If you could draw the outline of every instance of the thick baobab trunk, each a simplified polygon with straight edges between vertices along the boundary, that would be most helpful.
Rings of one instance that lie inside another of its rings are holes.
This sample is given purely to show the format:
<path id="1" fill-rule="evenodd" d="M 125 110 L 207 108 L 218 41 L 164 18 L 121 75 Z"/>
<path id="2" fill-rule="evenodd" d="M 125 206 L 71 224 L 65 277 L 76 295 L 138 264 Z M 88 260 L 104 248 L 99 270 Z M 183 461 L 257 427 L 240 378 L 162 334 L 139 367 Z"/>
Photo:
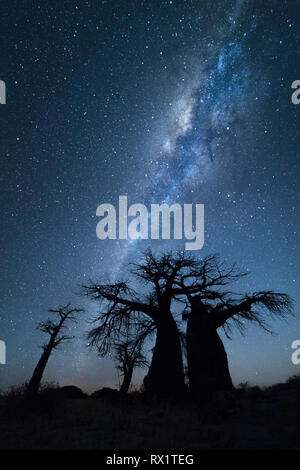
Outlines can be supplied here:
<path id="1" fill-rule="evenodd" d="M 144 385 L 145 391 L 154 396 L 159 396 L 166 397 L 172 395 L 179 395 L 183 393 L 185 389 L 181 346 L 177 327 L 176 323 L 171 314 L 162 315 L 157 325 L 157 332 L 156 341 L 153 353 L 152 361 L 147 375 L 144 379 Z"/>
<path id="2" fill-rule="evenodd" d="M 46 366 L 50 355 L 51 353 L 52 347 L 53 346 L 48 344 L 44 349 L 44 350 L 40 359 L 36 366 L 32 376 L 30 380 L 26 390 L 24 394 L 24 398 L 26 399 L 30 399 L 34 398 L 37 394 L 39 389 L 42 377 Z"/>
<path id="3" fill-rule="evenodd" d="M 126 371 L 124 373 L 123 380 L 120 389 L 120 393 L 126 395 L 128 392 L 132 378 L 133 372 L 133 368 L 132 366 L 128 366 Z"/>
<path id="4" fill-rule="evenodd" d="M 208 313 L 197 309 L 190 314 L 187 326 L 187 355 L 188 363 L 189 383 L 191 392 L 194 397 L 200 400 L 206 401 L 212 397 L 213 393 L 218 391 L 233 390 L 233 386 L 230 375 L 228 364 L 227 355 L 223 343 L 218 334 L 213 320 Z"/>

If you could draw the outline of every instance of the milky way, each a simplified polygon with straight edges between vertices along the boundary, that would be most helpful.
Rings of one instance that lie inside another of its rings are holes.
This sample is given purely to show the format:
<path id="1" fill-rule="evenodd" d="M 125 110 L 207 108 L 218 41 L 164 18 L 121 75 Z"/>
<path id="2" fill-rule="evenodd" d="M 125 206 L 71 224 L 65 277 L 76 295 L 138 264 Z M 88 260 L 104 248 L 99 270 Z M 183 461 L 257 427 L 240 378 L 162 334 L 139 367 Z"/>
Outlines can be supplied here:
<path id="1" fill-rule="evenodd" d="M 245 168 L 245 156 L 241 155 L 237 161 L 238 152 L 245 137 L 247 115 L 252 112 L 251 103 L 255 97 L 253 83 L 260 79 L 249 58 L 251 54 L 247 48 L 249 36 L 255 35 L 258 17 L 253 13 L 249 14 L 250 10 L 246 2 L 238 2 L 227 10 L 228 18 L 223 27 L 214 26 L 210 32 L 210 38 L 205 41 L 201 38 L 196 44 L 198 53 L 181 60 L 182 76 L 174 96 L 170 101 L 161 122 L 161 126 L 154 140 L 154 156 L 151 161 L 151 168 L 147 176 L 148 182 L 143 181 L 141 189 L 137 194 L 139 201 L 148 204 L 155 202 L 171 204 L 175 202 L 183 203 L 191 199 L 196 203 L 201 203 L 205 192 L 214 185 L 215 181 L 219 177 L 222 189 L 228 194 L 232 187 L 236 189 L 238 183 L 235 172 L 237 167 Z M 117 272 L 122 269 L 135 250 L 137 242 L 129 242 L 128 247 L 122 247 Z M 262 82 L 260 93 L 264 92 L 265 84 Z M 147 157 L 148 147 L 145 152 Z"/>

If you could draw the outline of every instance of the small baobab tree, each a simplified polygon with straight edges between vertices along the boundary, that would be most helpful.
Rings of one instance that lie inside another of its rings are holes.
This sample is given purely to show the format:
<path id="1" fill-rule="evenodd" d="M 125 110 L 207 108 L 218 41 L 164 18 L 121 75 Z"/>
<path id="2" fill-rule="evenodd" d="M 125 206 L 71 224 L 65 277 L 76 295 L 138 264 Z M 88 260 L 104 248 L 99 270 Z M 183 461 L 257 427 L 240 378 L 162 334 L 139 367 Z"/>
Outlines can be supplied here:
<path id="1" fill-rule="evenodd" d="M 76 314 L 83 311 L 82 309 L 72 308 L 70 304 L 54 309 L 49 309 L 48 312 L 55 315 L 55 319 L 48 318 L 48 319 L 37 324 L 37 329 L 49 335 L 49 341 L 42 346 L 43 352 L 35 368 L 32 376 L 25 391 L 24 396 L 25 400 L 32 400 L 37 394 L 41 383 L 42 377 L 52 351 L 57 348 L 63 343 L 73 338 L 73 336 L 70 336 L 63 333 L 66 327 L 67 322 L 76 322 Z"/>
<path id="2" fill-rule="evenodd" d="M 117 365 L 117 369 L 118 369 L 123 378 L 120 388 L 120 393 L 124 395 L 128 393 L 132 378 L 134 369 L 138 367 L 148 367 L 148 362 L 143 352 L 143 346 L 141 342 L 137 339 L 131 339 L 127 338 L 120 342 L 115 344 L 114 349 L 114 359 Z"/>
<path id="3" fill-rule="evenodd" d="M 120 393 L 125 394 L 128 392 L 132 378 L 133 372 L 135 367 L 146 367 L 148 363 L 143 351 L 145 341 L 151 337 L 155 331 L 156 327 L 152 319 L 144 315 L 143 312 L 137 312 L 129 307 L 124 305 L 118 308 L 114 307 L 112 310 L 102 311 L 101 316 L 97 316 L 93 323 L 98 324 L 88 332 L 87 338 L 89 342 L 88 345 L 96 349 L 100 357 L 111 356 L 116 364 L 117 368 L 123 377 L 122 383 L 120 387 Z"/>

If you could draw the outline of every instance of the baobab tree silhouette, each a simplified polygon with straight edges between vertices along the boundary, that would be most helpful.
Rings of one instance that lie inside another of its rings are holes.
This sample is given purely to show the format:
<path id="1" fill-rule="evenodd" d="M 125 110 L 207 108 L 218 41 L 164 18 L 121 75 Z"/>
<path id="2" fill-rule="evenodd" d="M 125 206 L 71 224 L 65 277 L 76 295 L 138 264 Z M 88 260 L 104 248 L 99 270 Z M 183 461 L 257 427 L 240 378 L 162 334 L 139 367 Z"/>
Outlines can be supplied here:
<path id="1" fill-rule="evenodd" d="M 35 368 L 32 376 L 28 384 L 24 393 L 24 400 L 28 401 L 34 399 L 38 392 L 43 374 L 52 351 L 60 345 L 60 344 L 73 338 L 74 337 L 62 333 L 66 326 L 66 322 L 76 322 L 76 315 L 84 310 L 77 308 L 71 308 L 71 304 L 67 304 L 56 309 L 49 309 L 48 312 L 55 314 L 57 318 L 56 322 L 49 318 L 45 321 L 38 323 L 37 329 L 49 335 L 50 337 L 48 343 L 42 346 L 43 352 Z"/>
<path id="2" fill-rule="evenodd" d="M 90 332 L 89 336 L 93 342 L 100 342 L 101 353 L 107 353 L 118 338 L 119 332 L 130 324 L 138 326 L 137 333 L 146 338 L 147 334 L 156 330 L 156 339 L 149 371 L 144 380 L 145 391 L 153 395 L 168 396 L 172 394 L 178 395 L 185 392 L 183 365 L 178 316 L 180 305 L 185 304 L 185 316 L 188 320 L 186 341 L 190 388 L 193 394 L 205 397 L 220 389 L 233 389 L 229 372 L 226 352 L 217 331 L 221 326 L 229 334 L 232 323 L 243 331 L 245 320 L 254 321 L 268 331 L 264 318 L 265 313 L 282 316 L 292 312 L 292 302 L 288 295 L 269 291 L 262 291 L 251 295 L 237 296 L 225 289 L 231 282 L 236 281 L 246 274 L 237 271 L 235 265 L 227 267 L 214 255 L 199 259 L 183 252 L 161 254 L 156 257 L 148 250 L 140 262 L 131 265 L 130 273 L 135 281 L 141 281 L 144 286 L 144 293 L 140 292 L 130 286 L 129 282 L 121 282 L 113 284 L 104 284 L 93 282 L 83 287 L 83 293 L 92 299 L 102 302 L 99 314 L 95 321 L 101 324 Z"/>
<path id="3" fill-rule="evenodd" d="M 98 324 L 88 332 L 87 338 L 89 342 L 88 346 L 96 349 L 100 356 L 105 357 L 108 353 L 112 356 L 123 378 L 120 390 L 121 394 L 126 394 L 130 386 L 133 373 L 135 367 L 145 367 L 149 364 L 143 352 L 145 340 L 151 336 L 155 330 L 155 323 L 150 319 L 141 315 L 136 315 L 137 312 L 122 308 L 118 312 L 114 309 L 114 315 L 110 310 L 106 313 L 102 312 L 101 316 L 99 316 L 92 322 Z"/>
<path id="4" fill-rule="evenodd" d="M 143 352 L 143 345 L 139 338 L 132 338 L 132 340 L 128 337 L 115 344 L 114 351 L 114 360 L 117 364 L 117 368 L 120 372 L 123 378 L 120 388 L 120 393 L 124 395 L 127 394 L 132 380 L 133 372 L 136 367 L 147 367 L 148 363 L 147 359 Z"/>
<path id="5" fill-rule="evenodd" d="M 144 336 L 156 329 L 156 340 L 151 363 L 148 373 L 144 380 L 145 391 L 153 395 L 168 396 L 172 394 L 181 394 L 185 392 L 184 376 L 181 345 L 177 325 L 171 310 L 174 284 L 180 271 L 190 266 L 193 260 L 180 253 L 174 256 L 170 253 L 156 257 L 149 251 L 144 254 L 141 262 L 132 264 L 130 271 L 134 279 L 143 283 L 145 287 L 145 293 L 140 293 L 131 287 L 128 282 L 121 282 L 113 284 L 104 284 L 93 282 L 83 287 L 83 293 L 92 299 L 100 301 L 101 305 L 99 315 L 95 321 L 101 324 L 92 330 L 89 335 L 92 340 L 99 341 L 102 353 L 106 353 L 118 337 L 119 331 L 130 322 L 137 325 L 140 332 Z"/>
<path id="6" fill-rule="evenodd" d="M 201 273 L 192 271 L 183 276 L 180 281 L 181 292 L 185 292 L 186 300 L 179 299 L 187 303 L 183 318 L 188 320 L 186 340 L 189 381 L 190 390 L 194 396 L 201 400 L 206 400 L 212 397 L 214 392 L 222 390 L 232 390 L 233 386 L 229 370 L 227 356 L 223 343 L 217 331 L 221 327 L 224 331 L 226 336 L 230 339 L 233 327 L 237 327 L 241 333 L 245 332 L 247 322 L 253 322 L 257 324 L 267 332 L 272 333 L 265 317 L 283 317 L 293 312 L 293 303 L 291 298 L 286 294 L 270 291 L 262 291 L 244 295 L 238 295 L 224 289 L 230 284 L 245 276 L 245 273 L 238 272 L 234 264 L 228 268 L 220 262 L 217 256 L 213 255 L 204 259 Z"/>

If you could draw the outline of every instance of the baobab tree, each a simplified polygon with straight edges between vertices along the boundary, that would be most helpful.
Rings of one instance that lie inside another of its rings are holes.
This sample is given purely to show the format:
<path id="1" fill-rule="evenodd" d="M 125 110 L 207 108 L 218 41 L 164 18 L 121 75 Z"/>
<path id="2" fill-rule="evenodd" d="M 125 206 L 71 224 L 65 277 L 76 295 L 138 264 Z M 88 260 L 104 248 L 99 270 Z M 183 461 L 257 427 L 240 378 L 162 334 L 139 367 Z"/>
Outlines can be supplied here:
<path id="1" fill-rule="evenodd" d="M 189 387 L 193 396 L 200 400 L 204 400 L 209 399 L 214 392 L 221 390 L 233 391 L 233 386 L 229 370 L 227 356 L 223 343 L 217 332 L 212 313 L 212 309 L 200 299 L 195 296 L 191 302 L 191 310 L 190 314 L 186 316 L 187 320 L 186 344 L 188 369 Z"/>
<path id="2" fill-rule="evenodd" d="M 188 320 L 187 327 L 187 353 L 189 380 L 189 384 L 192 394 L 201 400 L 208 400 L 214 392 L 222 390 L 234 390 L 229 370 L 227 356 L 223 343 L 217 331 L 221 327 L 224 331 L 226 336 L 230 338 L 232 329 L 235 325 L 243 334 L 247 322 L 254 322 L 266 331 L 272 332 L 266 320 L 266 315 L 281 317 L 292 313 L 292 299 L 286 294 L 270 291 L 262 291 L 240 296 L 224 289 L 231 283 L 246 275 L 237 271 L 234 265 L 227 268 L 220 262 L 216 256 L 207 257 L 204 261 L 201 275 L 191 272 L 181 279 L 179 283 L 181 292 L 185 292 L 189 307 L 190 313 L 185 313 L 183 318 Z"/>
<path id="3" fill-rule="evenodd" d="M 113 284 L 104 284 L 93 282 L 83 287 L 83 293 L 94 300 L 100 301 L 100 311 L 95 321 L 100 325 L 91 331 L 89 337 L 94 343 L 98 342 L 98 349 L 105 355 L 113 345 L 120 330 L 125 327 L 129 322 L 139 324 L 143 323 L 148 324 L 143 333 L 145 336 L 150 331 L 156 330 L 156 339 L 149 371 L 144 380 L 145 391 L 155 395 L 167 396 L 171 394 L 181 394 L 185 392 L 183 364 L 180 338 L 174 313 L 171 312 L 171 305 L 173 297 L 173 290 L 176 286 L 176 282 L 180 279 L 179 275 L 186 269 L 192 268 L 197 262 L 183 253 L 174 254 L 170 253 L 160 255 L 156 257 L 148 250 L 140 262 L 132 265 L 130 272 L 136 281 L 141 281 L 145 286 L 145 293 L 143 294 L 130 287 L 128 282 L 121 282 Z"/>
<path id="4" fill-rule="evenodd" d="M 143 345 L 139 339 L 133 338 L 134 339 L 127 338 L 122 341 L 115 344 L 114 351 L 114 359 L 117 365 L 117 369 L 118 369 L 123 377 L 122 382 L 120 388 L 120 393 L 124 395 L 128 393 L 132 378 L 134 369 L 137 367 L 148 367 L 148 362 L 143 352 Z"/>
<path id="5" fill-rule="evenodd" d="M 93 322 L 98 324 L 88 332 L 87 338 L 89 342 L 89 346 L 95 348 L 100 356 L 104 357 L 108 354 L 113 357 L 118 369 L 123 377 L 123 380 L 120 389 L 120 393 L 127 394 L 132 378 L 133 372 L 135 367 L 146 367 L 149 363 L 143 353 L 143 349 L 146 339 L 151 337 L 155 330 L 155 325 L 151 318 L 138 314 L 134 311 L 124 307 L 118 310 L 109 311 L 97 317 Z"/>
<path id="6" fill-rule="evenodd" d="M 52 351 L 57 348 L 63 343 L 73 338 L 73 337 L 62 333 L 66 327 L 66 322 L 76 322 L 76 314 L 84 310 L 76 308 L 71 308 L 70 304 L 54 309 L 49 309 L 48 312 L 54 314 L 56 318 L 56 321 L 49 318 L 47 320 L 38 323 L 37 329 L 49 335 L 49 340 L 46 344 L 42 346 L 43 352 L 35 368 L 24 394 L 24 400 L 32 400 L 38 393 L 42 378 L 45 369 Z"/>

